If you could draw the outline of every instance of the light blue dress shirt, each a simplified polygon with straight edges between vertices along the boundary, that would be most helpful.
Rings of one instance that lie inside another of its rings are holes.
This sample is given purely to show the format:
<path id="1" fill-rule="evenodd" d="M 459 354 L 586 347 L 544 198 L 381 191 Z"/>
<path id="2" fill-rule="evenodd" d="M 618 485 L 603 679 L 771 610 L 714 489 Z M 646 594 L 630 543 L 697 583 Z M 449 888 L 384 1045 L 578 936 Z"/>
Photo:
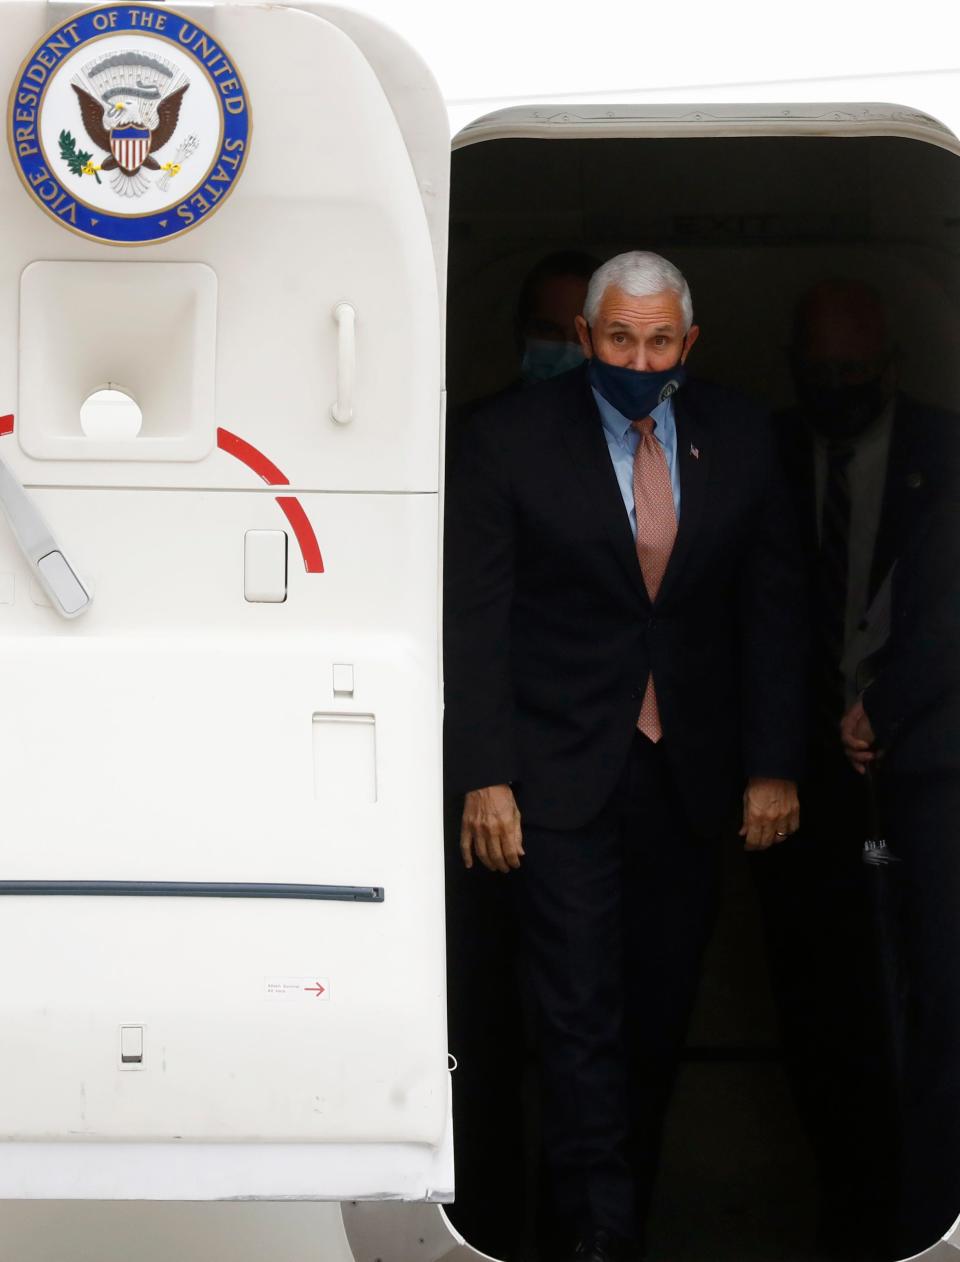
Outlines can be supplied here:
<path id="1" fill-rule="evenodd" d="M 601 415 L 604 434 L 634 537 L 637 531 L 636 515 L 633 490 L 633 466 L 635 453 L 640 440 L 640 434 L 633 429 L 631 420 L 625 417 L 594 388 L 593 392 Z M 655 422 L 654 435 L 663 449 L 670 475 L 677 521 L 680 517 L 680 484 L 677 454 L 677 436 L 673 400 L 671 396 L 650 413 Z"/>

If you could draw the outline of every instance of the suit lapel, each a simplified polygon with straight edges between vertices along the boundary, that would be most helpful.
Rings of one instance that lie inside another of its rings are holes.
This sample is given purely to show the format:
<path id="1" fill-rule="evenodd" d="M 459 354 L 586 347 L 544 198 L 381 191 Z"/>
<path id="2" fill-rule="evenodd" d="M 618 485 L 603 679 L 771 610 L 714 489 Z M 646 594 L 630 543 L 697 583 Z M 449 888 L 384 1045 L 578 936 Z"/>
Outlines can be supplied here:
<path id="1" fill-rule="evenodd" d="M 677 460 L 680 483 L 680 511 L 677 536 L 658 596 L 658 603 L 675 586 L 695 539 L 702 515 L 711 460 L 710 444 L 688 389 L 679 391 L 675 397 L 674 410 L 677 438 Z"/>
<path id="2" fill-rule="evenodd" d="M 585 370 L 579 376 L 575 403 L 564 423 L 564 439 L 575 469 L 583 487 L 590 512 L 609 538 L 616 556 L 632 586 L 648 601 L 631 528 L 604 434 L 601 418 Z"/>
<path id="3" fill-rule="evenodd" d="M 904 538 L 908 537 L 915 521 L 929 501 L 928 483 L 936 478 L 936 470 L 932 468 L 923 427 L 910 423 L 912 419 L 903 415 L 905 408 L 898 396 L 891 430 L 886 479 L 871 570 L 870 597 L 874 596 L 894 561 Z"/>

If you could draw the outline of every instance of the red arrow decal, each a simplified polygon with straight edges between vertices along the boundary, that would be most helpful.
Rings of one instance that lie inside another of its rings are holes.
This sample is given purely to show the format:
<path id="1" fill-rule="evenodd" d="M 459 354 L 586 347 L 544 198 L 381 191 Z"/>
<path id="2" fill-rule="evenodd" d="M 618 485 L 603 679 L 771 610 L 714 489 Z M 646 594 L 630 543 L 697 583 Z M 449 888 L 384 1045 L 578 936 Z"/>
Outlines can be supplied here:
<path id="1" fill-rule="evenodd" d="M 288 485 L 289 481 L 285 474 L 257 448 L 221 426 L 217 431 L 217 440 L 219 448 L 238 459 L 270 485 Z"/>
<path id="2" fill-rule="evenodd" d="M 307 573 L 324 573 L 324 566 L 322 556 L 315 533 L 304 508 L 295 496 L 276 496 L 276 502 L 287 518 L 297 539 Z M 270 485 L 289 485 L 289 481 L 285 474 L 257 448 L 231 432 L 221 427 L 217 431 L 217 442 L 220 449 L 238 459 Z"/>
<path id="3" fill-rule="evenodd" d="M 277 496 L 275 500 L 286 516 L 294 532 L 301 550 L 307 573 L 324 573 L 324 566 L 322 556 L 314 530 L 302 505 L 296 497 L 284 496 Z"/>
<path id="4" fill-rule="evenodd" d="M 325 991 L 325 989 L 318 981 L 313 987 L 304 987 L 304 991 L 315 993 L 315 997 L 319 998 Z"/>

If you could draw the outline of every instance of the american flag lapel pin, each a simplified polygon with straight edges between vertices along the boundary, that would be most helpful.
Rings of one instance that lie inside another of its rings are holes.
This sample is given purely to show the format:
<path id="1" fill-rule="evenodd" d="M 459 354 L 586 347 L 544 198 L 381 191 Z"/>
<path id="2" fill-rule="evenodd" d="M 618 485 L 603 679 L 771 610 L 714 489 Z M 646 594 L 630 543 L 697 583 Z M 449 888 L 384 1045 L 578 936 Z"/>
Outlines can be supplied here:
<path id="1" fill-rule="evenodd" d="M 689 450 L 689 454 L 695 459 L 699 459 L 700 455 L 699 448 L 692 443 L 691 442 Z"/>

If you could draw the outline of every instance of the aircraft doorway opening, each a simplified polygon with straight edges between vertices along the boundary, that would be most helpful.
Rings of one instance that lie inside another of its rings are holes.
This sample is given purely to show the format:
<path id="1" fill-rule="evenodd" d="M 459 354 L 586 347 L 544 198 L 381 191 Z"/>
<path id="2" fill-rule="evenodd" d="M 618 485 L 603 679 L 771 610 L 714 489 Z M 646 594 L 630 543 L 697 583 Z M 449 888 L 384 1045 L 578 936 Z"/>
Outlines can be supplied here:
<path id="1" fill-rule="evenodd" d="M 555 260 L 571 285 L 595 261 L 632 249 L 655 250 L 677 264 L 689 282 L 701 335 L 688 364 L 691 373 L 748 394 L 770 409 L 778 426 L 816 440 L 804 408 L 818 382 L 803 354 L 829 325 L 876 329 L 877 374 L 884 374 L 887 435 L 870 547 L 882 552 L 861 599 L 869 603 L 905 536 L 912 509 L 957 461 L 951 422 L 960 409 L 960 143 L 932 129 L 926 138 L 874 134 L 756 134 L 690 135 L 678 121 L 701 116 L 678 108 L 656 136 L 654 123 L 616 111 L 618 124 L 548 129 L 549 111 L 510 111 L 470 128 L 453 154 L 448 319 L 449 453 L 478 404 L 566 366 L 564 320 L 539 308 Z M 722 903 L 670 1105 L 648 1230 L 647 1257 L 675 1262 L 785 1262 L 896 1258 L 891 1210 L 898 1195 L 904 1102 L 917 1084 L 903 1079 L 903 967 L 886 928 L 903 914 L 890 867 L 863 865 L 860 855 L 872 822 L 825 781 L 807 788 L 807 814 L 792 854 L 745 855 L 734 836 L 727 848 Z M 450 801 L 447 814 L 450 1041 L 459 1064 L 454 1080 L 458 1200 L 450 1216 L 472 1245 L 500 1259 L 552 1259 L 539 1140 L 536 1036 L 529 995 L 517 986 L 507 876 L 463 872 L 458 860 L 459 802 Z M 930 570 L 925 591 L 946 580 L 930 558 L 956 555 L 956 542 L 934 532 L 904 565 Z M 929 1225 L 928 1247 L 951 1225 L 921 1208 Z M 814 764 L 826 766 L 822 735 L 810 732 Z M 958 1131 L 955 1121 L 930 1141 L 943 1144 Z M 940 742 L 958 754 L 955 724 Z M 938 780 L 956 798 L 957 774 Z M 946 1165 L 960 1166 L 960 1151 L 943 1152 Z M 957 963 L 945 957 L 942 982 Z M 941 880 L 959 886 L 952 867 Z M 844 371 L 839 350 L 830 369 Z"/>

